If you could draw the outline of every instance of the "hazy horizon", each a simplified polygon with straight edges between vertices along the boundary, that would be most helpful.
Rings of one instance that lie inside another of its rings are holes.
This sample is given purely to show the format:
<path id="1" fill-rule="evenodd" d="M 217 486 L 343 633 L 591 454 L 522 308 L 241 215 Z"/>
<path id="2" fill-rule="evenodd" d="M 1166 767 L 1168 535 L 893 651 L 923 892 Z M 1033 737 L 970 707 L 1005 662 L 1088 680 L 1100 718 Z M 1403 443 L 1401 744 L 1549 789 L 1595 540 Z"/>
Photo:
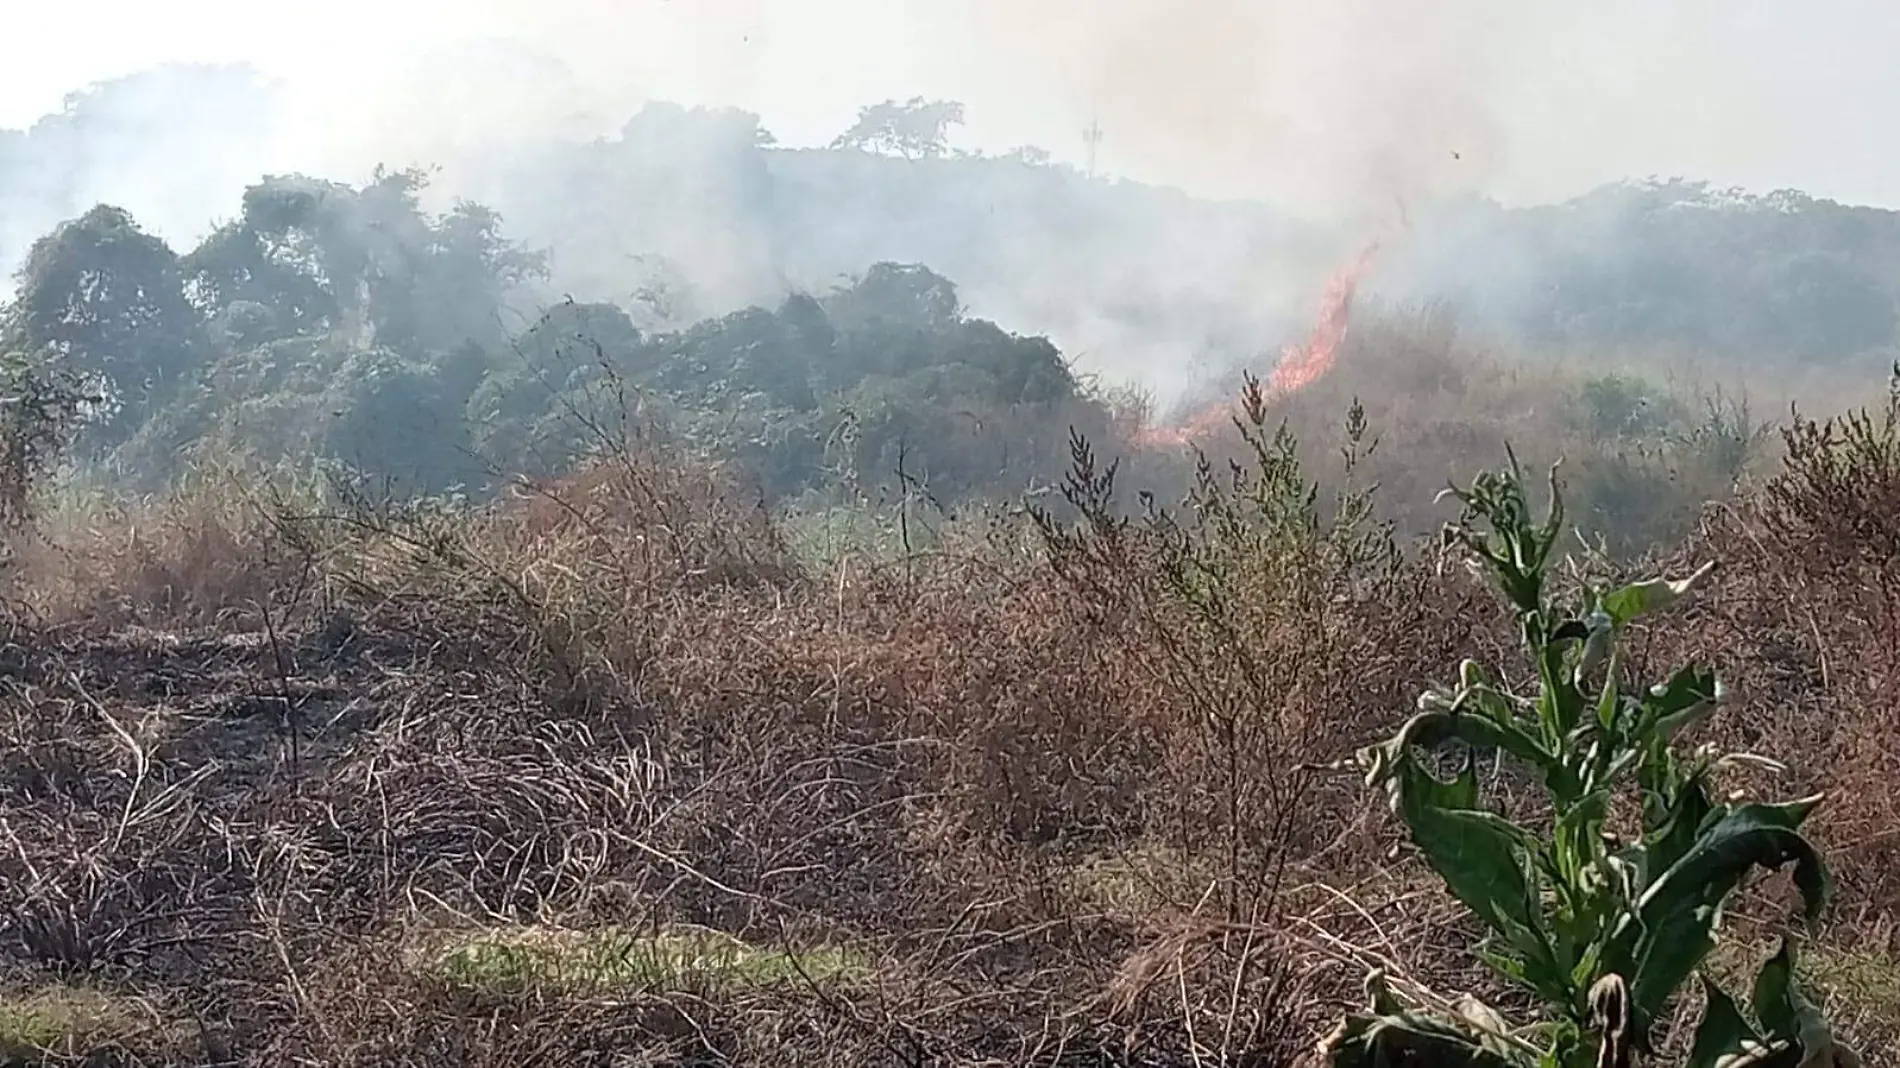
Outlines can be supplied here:
<path id="1" fill-rule="evenodd" d="M 1623 257 L 1643 242 L 1609 199 L 1568 214 L 1561 242 L 1463 210 L 1474 196 L 1510 207 L 1563 201 L 1616 181 L 1677 177 L 1761 193 L 1790 188 L 1843 203 L 1900 206 L 1900 173 L 1865 136 L 1900 81 L 1882 53 L 1900 42 L 1900 12 L 1842 0 L 1798 11 L 1762 0 L 1612 0 L 1592 6 L 1530 8 L 1494 0 L 1347 0 L 1323 5 L 1277 0 L 1046 0 L 1032 8 L 999 0 L 932 6 L 913 0 L 706 0 L 354 1 L 272 12 L 232 0 L 184 0 L 162 11 L 111 0 L 83 15 L 43 6 L 24 17 L 26 49 L 0 72 L 0 132 L 31 126 L 80 89 L 111 83 L 75 120 L 0 139 L 0 270 L 10 274 L 34 239 L 98 202 L 117 205 L 182 253 L 238 212 L 244 190 L 269 174 L 302 173 L 358 185 L 378 166 L 434 168 L 430 207 L 467 197 L 497 209 L 509 236 L 551 253 L 552 283 L 540 294 L 627 304 L 656 270 L 696 291 L 695 314 L 711 315 L 826 286 L 881 259 L 924 263 L 956 282 L 970 311 L 1014 331 L 1047 336 L 1082 366 L 1177 398 L 1234 360 L 1262 364 L 1307 328 L 1326 280 L 1371 236 L 1390 238 L 1363 291 L 1369 300 L 1455 300 L 1469 323 L 1524 322 L 1547 311 L 1554 280 L 1568 270 L 1613 307 L 1665 298 Z M 861 159 L 761 157 L 726 147 L 717 115 L 681 123 L 650 112 L 632 145 L 615 137 L 653 101 L 754 113 L 782 148 L 827 145 L 870 103 L 913 96 L 963 102 L 967 124 L 950 132 L 951 147 L 998 155 L 1029 144 L 1072 166 L 1085 161 L 1084 128 L 1099 123 L 1099 174 L 1232 203 L 1217 206 L 999 166 L 924 177 Z M 1817 267 L 1779 251 L 1788 278 L 1747 282 L 1763 294 L 1884 292 L 1885 263 Z M 1686 244 L 1740 265 L 1751 253 L 1716 253 L 1704 234 Z M 1803 322 L 1843 319 L 1830 307 L 1793 317 Z M 1589 305 L 1561 316 L 1618 316 Z"/>
<path id="2" fill-rule="evenodd" d="M 1900 206 L 1900 175 L 1863 136 L 1900 90 L 1900 72 L 1882 59 L 1900 39 L 1900 11 L 1851 0 L 1795 8 L 1765 2 L 1615 0 L 1587 8 L 1529 10 L 1497 0 L 1455 0 L 1423 7 L 1376 0 L 1329 4 L 1049 0 L 1029 12 L 1000 0 L 938 8 L 908 0 L 807 0 L 796 7 L 757 0 L 550 0 L 540 3 L 348 0 L 270 16 L 236 0 L 182 0 L 163 9 L 113 0 L 85 10 L 39 7 L 24 17 L 26 44 L 0 72 L 0 128 L 25 128 L 82 87 L 172 63 L 243 63 L 282 81 L 285 107 L 263 140 L 236 154 L 259 170 L 293 168 L 353 177 L 374 164 L 443 163 L 532 132 L 584 137 L 609 132 L 651 99 L 752 110 L 784 145 L 821 145 L 849 123 L 861 104 L 919 94 L 968 104 L 960 145 L 993 152 L 1031 143 L 1070 163 L 1083 159 L 1082 129 L 1100 122 L 1102 171 L 1210 197 L 1262 200 L 1316 218 L 1380 211 L 1393 200 L 1469 191 L 1510 204 L 1559 200 L 1616 179 L 1679 176 L 1760 191 L 1789 187 L 1851 203 Z"/>

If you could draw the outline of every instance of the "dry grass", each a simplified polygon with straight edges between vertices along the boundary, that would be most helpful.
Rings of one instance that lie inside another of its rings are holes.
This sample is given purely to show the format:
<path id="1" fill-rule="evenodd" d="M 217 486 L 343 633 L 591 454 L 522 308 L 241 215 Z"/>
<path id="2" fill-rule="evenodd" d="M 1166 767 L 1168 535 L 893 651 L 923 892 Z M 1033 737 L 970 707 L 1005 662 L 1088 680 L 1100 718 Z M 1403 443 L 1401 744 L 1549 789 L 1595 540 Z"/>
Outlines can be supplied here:
<path id="1" fill-rule="evenodd" d="M 255 1064 L 791 1063 L 796 1064 L 1294 1064 L 1376 963 L 1411 990 L 1479 990 L 1456 914 L 1409 860 L 1393 863 L 1394 830 L 1356 781 L 1316 770 L 1390 723 L 1427 679 L 1506 643 L 1487 593 L 1425 552 L 1395 551 L 1353 494 L 1305 504 L 1313 475 L 1338 483 L 1324 449 L 1289 455 L 1269 432 L 1278 409 L 1236 454 L 1241 476 L 1210 465 L 1185 508 L 1147 519 L 1086 449 L 1035 530 L 1005 515 L 946 524 L 925 550 L 892 559 L 836 551 L 805 564 L 732 473 L 686 461 L 655 442 L 623 442 L 598 466 L 483 511 L 420 510 L 341 496 L 196 493 L 49 528 L 67 566 L 16 575 L 24 612 L 0 648 L 0 976 L 27 990 L 100 981 L 202 1022 L 202 1051 L 156 1058 Z M 1872 1061 L 1897 1051 L 1888 969 L 1896 901 L 1892 727 L 1900 685 L 1900 462 L 1836 428 L 1795 427 L 1779 475 L 1699 518 L 1675 552 L 1725 563 L 1720 589 L 1642 636 L 1650 656 L 1713 655 L 1735 685 L 1726 738 L 1785 757 L 1835 798 L 1815 826 L 1835 850 L 1844 897 L 1814 963 Z M 1555 425 L 1529 411 L 1552 379 L 1503 380 L 1425 336 L 1406 351 L 1411 406 L 1368 404 L 1386 444 L 1352 469 L 1406 507 L 1429 493 L 1395 442 L 1440 441 L 1459 464 L 1495 463 L 1494 436 Z M 1458 415 L 1450 398 L 1482 389 L 1496 419 Z"/>
<path id="2" fill-rule="evenodd" d="M 1785 394 L 1758 387 L 1753 392 L 1671 361 L 1634 354 L 1615 361 L 1601 354 L 1545 354 L 1535 359 L 1492 352 L 1464 339 L 1451 321 L 1428 314 L 1356 321 L 1330 374 L 1298 393 L 1269 404 L 1272 419 L 1284 419 L 1301 443 L 1331 442 L 1338 438 L 1340 417 L 1356 400 L 1362 404 L 1379 446 L 1359 461 L 1359 477 L 1380 486 L 1381 513 L 1404 537 L 1433 535 L 1448 515 L 1432 502 L 1447 482 L 1496 464 L 1507 442 L 1533 471 L 1563 460 L 1571 520 L 1586 534 L 1626 558 L 1676 545 L 1694 529 L 1702 503 L 1731 498 L 1739 481 L 1772 470 L 1774 441 L 1764 433 L 1766 416 L 1785 410 Z M 1331 482 L 1340 476 L 1340 459 L 1317 448 L 1309 456 L 1315 472 Z M 1246 451 L 1231 434 L 1209 446 L 1217 461 Z M 1809 383 L 1804 394 L 1838 395 Z"/>

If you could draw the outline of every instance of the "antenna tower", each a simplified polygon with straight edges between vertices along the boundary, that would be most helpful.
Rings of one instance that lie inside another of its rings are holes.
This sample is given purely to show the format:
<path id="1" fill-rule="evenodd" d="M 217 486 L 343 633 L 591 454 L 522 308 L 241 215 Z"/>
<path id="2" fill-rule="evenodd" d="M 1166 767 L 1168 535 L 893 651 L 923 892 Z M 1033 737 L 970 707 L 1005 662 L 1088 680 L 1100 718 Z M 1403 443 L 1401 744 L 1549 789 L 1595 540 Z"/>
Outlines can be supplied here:
<path id="1" fill-rule="evenodd" d="M 1098 148 L 1103 138 L 1103 134 L 1098 122 L 1093 117 L 1089 126 L 1082 134 L 1087 147 L 1086 160 L 1087 176 L 1092 180 L 1096 174 L 1097 154 Z"/>

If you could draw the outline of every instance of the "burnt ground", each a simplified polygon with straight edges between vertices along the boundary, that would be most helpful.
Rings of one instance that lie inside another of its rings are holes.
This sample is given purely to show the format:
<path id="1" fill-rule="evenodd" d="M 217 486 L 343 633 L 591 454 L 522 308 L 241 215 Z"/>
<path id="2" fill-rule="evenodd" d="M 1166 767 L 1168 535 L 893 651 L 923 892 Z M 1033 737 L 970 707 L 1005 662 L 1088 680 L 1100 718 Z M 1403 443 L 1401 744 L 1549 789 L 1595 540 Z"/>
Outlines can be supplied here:
<path id="1" fill-rule="evenodd" d="M 580 702 L 485 648 L 480 634 L 419 619 L 417 606 L 385 606 L 355 622 L 338 615 L 291 630 L 15 629 L 0 658 L 0 901 L 0 989 L 25 1021 L 59 1017 L 64 1051 L 73 1062 L 210 1064 L 831 1063 L 1177 1063 L 1182 1051 L 1101 997 L 1147 937 L 1131 923 L 1081 913 L 1046 884 L 1039 901 L 1025 900 L 1025 873 L 1006 864 L 952 857 L 927 834 L 920 766 L 900 746 L 842 725 L 767 714 L 718 732 L 659 724 L 652 709 L 610 699 Z M 419 945 L 498 928 L 656 930 L 678 923 L 719 930 L 760 948 L 850 947 L 867 965 L 847 987 L 815 980 L 711 986 L 689 974 L 589 990 L 506 989 L 451 983 L 415 964 Z M 15 1048 L 1 1064 L 61 1060 Z M 7 1007 L 0 1000 L 0 1053 L 6 1053 Z"/>

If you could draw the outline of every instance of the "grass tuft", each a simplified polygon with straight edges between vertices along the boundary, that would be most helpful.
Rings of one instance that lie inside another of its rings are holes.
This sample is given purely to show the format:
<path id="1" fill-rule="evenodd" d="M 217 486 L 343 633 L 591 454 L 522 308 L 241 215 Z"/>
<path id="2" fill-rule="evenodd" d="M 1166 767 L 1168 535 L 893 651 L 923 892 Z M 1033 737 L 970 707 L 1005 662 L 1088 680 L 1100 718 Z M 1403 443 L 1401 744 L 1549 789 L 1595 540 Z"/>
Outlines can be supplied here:
<path id="1" fill-rule="evenodd" d="M 583 931 L 521 925 L 448 940 L 421 954 L 416 967 L 426 977 L 451 988 L 494 996 L 581 996 L 613 992 L 657 992 L 681 990 L 743 991 L 810 983 L 847 982 L 869 971 L 864 961 L 844 949 L 831 946 L 797 950 L 756 946 L 722 932 L 682 926 L 655 933 L 636 933 L 616 926 Z"/>
<path id="2" fill-rule="evenodd" d="M 165 1043 L 175 1029 L 149 1004 L 133 998 L 72 985 L 59 984 L 0 993 L 0 1065 L 31 1065 L 64 1059 L 86 1058 L 116 1049 Z"/>

